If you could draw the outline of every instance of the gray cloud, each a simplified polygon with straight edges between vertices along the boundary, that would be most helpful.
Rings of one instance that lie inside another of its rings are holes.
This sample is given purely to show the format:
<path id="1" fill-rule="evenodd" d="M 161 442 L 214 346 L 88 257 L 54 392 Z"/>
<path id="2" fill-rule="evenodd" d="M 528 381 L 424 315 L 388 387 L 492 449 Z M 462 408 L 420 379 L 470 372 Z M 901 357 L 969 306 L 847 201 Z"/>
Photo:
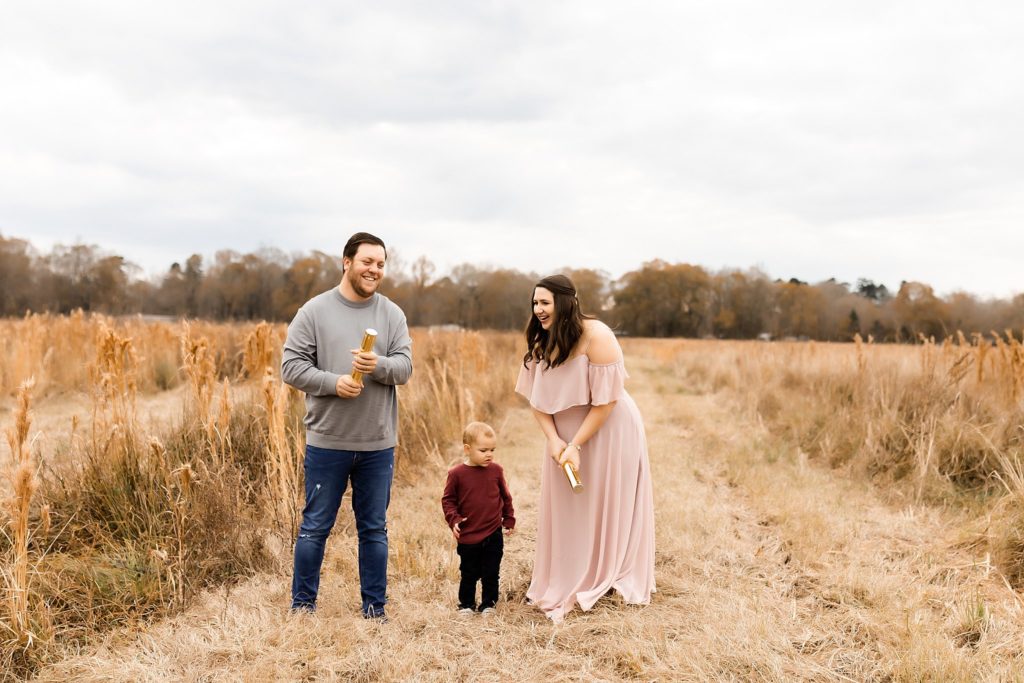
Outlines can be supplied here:
<path id="1" fill-rule="evenodd" d="M 735 268 L 758 264 L 774 276 L 806 279 L 875 277 L 894 287 L 902 277 L 999 296 L 1024 289 L 1011 251 L 1023 247 L 1018 228 L 1024 215 L 1023 142 L 1017 128 L 1024 111 L 1023 48 L 1016 33 L 1024 12 L 1016 3 L 814 2 L 630 3 L 330 3 L 300 5 L 261 0 L 247 3 L 31 3 L 0 24 L 0 77 L 8 104 L 0 113 L 0 230 L 46 245 L 78 238 L 104 245 L 156 272 L 191 253 L 274 245 L 286 250 L 338 250 L 352 229 L 379 231 L 409 259 L 425 253 L 443 268 L 465 261 L 546 272 L 565 265 L 598 267 L 617 276 L 653 257 Z"/>

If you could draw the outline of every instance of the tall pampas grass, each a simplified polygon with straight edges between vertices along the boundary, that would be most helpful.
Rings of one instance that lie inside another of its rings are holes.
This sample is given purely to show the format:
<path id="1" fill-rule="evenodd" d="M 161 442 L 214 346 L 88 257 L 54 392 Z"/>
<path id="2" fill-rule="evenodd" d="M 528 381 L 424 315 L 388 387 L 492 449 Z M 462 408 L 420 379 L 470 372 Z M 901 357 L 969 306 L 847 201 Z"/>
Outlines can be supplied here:
<path id="1" fill-rule="evenodd" d="M 260 321 L 245 337 L 242 359 L 242 375 L 251 380 L 258 380 L 262 378 L 267 368 L 277 367 L 280 362 L 282 340 L 280 338 L 279 330 L 269 323 Z"/>
<path id="2" fill-rule="evenodd" d="M 76 350 L 67 350 L 68 364 L 88 376 L 68 375 L 69 388 L 79 382 L 91 398 L 92 422 L 74 420 L 66 454 L 40 477 L 31 504 L 34 536 L 9 546 L 41 549 L 17 567 L 28 567 L 32 584 L 28 618 L 20 617 L 3 637 L 15 644 L 15 633 L 31 633 L 37 647 L 15 669 L 24 676 L 68 647 L 76 647 L 109 630 L 185 608 L 201 590 L 230 582 L 281 563 L 281 536 L 293 540 L 301 511 L 303 438 L 299 394 L 279 380 L 281 325 L 223 325 L 194 321 L 178 326 L 162 324 L 151 334 L 150 324 L 78 314 L 68 319 L 42 317 L 20 324 L 42 338 L 58 329 L 75 336 Z M 494 422 L 502 417 L 515 378 L 518 335 L 486 332 L 433 332 L 413 330 L 416 370 L 410 383 L 400 388 L 399 481 L 408 481 L 452 460 L 465 422 L 476 419 Z M 181 419 L 149 434 L 137 418 L 137 398 L 160 372 L 166 387 L 180 377 L 184 385 Z M 25 585 L 13 562 L 4 562 L 8 585 Z M 174 374 L 156 369 L 174 357 Z M 30 477 L 17 490 L 26 492 L 37 483 Z M 5 616 L 15 603 L 5 600 Z M 232 386 L 233 379 L 255 380 Z M 45 604 L 46 614 L 32 611 Z"/>
<path id="3" fill-rule="evenodd" d="M 513 333 L 465 331 L 437 332 L 429 330 L 413 330 L 415 370 L 409 383 L 399 388 L 401 417 L 396 473 L 405 479 L 425 464 L 447 465 L 456 454 L 452 447 L 460 437 L 465 424 L 473 420 L 491 421 L 503 412 L 508 404 L 518 369 L 514 362 L 507 361 L 513 356 L 520 336 Z"/>
<path id="4" fill-rule="evenodd" d="M 97 329 L 94 360 L 90 367 L 92 398 L 92 433 L 93 451 L 97 453 L 133 447 L 137 432 L 136 408 L 137 390 L 137 357 L 132 339 L 122 335 L 102 322 Z"/>
<path id="5" fill-rule="evenodd" d="M 208 446 L 216 457 L 220 455 L 217 433 L 217 416 L 212 409 L 214 389 L 217 383 L 216 364 L 209 340 L 202 335 L 194 336 L 192 325 L 187 321 L 182 323 L 181 344 L 181 352 L 184 370 L 191 390 L 192 408 L 195 417 L 203 426 L 206 436 Z"/>
<path id="6" fill-rule="evenodd" d="M 18 393 L 13 425 L 4 431 L 12 456 L 10 475 L 12 493 L 5 506 L 12 540 L 9 568 L 3 572 L 6 580 L 6 628 L 2 640 L 8 642 L 11 651 L 31 648 L 36 637 L 33 631 L 29 607 L 30 575 L 29 569 L 30 509 L 39 484 L 36 472 L 37 468 L 28 443 L 28 436 L 31 425 L 30 404 L 34 380 L 30 378 L 21 385 Z"/>
<path id="7" fill-rule="evenodd" d="M 70 315 L 31 314 L 15 319 L 0 319 L 0 395 L 13 396 L 22 382 L 30 376 L 35 378 L 35 396 L 42 397 L 72 391 L 90 392 L 93 380 L 88 361 L 95 357 L 103 328 L 113 330 L 119 337 L 131 339 L 135 354 L 137 391 L 141 394 L 159 392 L 174 388 L 186 380 L 183 370 L 182 326 L 178 323 L 145 320 L 137 316 L 118 318 L 78 310 Z M 285 328 L 284 324 L 189 321 L 188 326 L 193 337 L 206 339 L 208 353 L 216 378 L 235 378 L 243 375 L 246 355 L 257 349 L 247 349 L 246 345 L 253 331 L 262 326 L 263 352 L 278 360 Z"/>
<path id="8" fill-rule="evenodd" d="M 289 440 L 286 423 L 290 397 L 289 389 L 271 368 L 267 366 L 262 383 L 262 401 L 266 422 L 266 455 L 265 459 L 271 517 L 275 525 L 286 538 L 293 539 L 298 529 L 299 489 L 302 461 L 298 455 L 301 451 L 301 439 Z"/>

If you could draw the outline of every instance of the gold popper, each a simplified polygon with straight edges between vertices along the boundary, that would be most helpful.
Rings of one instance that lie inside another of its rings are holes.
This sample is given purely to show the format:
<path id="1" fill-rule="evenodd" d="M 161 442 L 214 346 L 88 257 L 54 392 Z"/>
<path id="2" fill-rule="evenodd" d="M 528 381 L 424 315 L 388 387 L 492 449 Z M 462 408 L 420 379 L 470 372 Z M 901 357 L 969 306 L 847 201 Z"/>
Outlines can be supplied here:
<path id="1" fill-rule="evenodd" d="M 361 353 L 371 351 L 377 335 L 377 331 L 371 328 L 366 328 L 360 348 Z M 351 375 L 352 379 L 358 384 L 362 385 L 362 379 L 363 373 L 354 369 Z"/>
<path id="2" fill-rule="evenodd" d="M 574 493 L 581 493 L 583 490 L 583 484 L 576 469 L 572 465 L 568 460 L 562 466 L 562 468 Z"/>

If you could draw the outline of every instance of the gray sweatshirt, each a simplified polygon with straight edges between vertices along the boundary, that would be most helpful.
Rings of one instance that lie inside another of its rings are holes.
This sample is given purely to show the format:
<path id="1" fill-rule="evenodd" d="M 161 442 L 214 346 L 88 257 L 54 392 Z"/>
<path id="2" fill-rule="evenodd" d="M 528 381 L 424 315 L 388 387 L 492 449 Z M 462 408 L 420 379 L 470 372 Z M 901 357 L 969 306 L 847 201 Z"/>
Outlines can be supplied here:
<path id="1" fill-rule="evenodd" d="M 396 385 L 407 383 L 412 373 L 411 341 L 405 316 L 399 307 L 382 294 L 374 294 L 367 302 L 355 303 L 345 299 L 336 287 L 313 298 L 300 308 L 290 325 L 282 356 L 282 377 L 285 382 L 306 393 L 306 443 L 318 447 L 340 450 L 372 451 L 393 447 L 397 442 L 398 407 Z M 376 329 L 378 333 L 373 349 L 378 356 L 378 363 L 372 374 L 363 376 L 364 389 L 357 398 L 341 398 L 335 393 L 339 376 L 352 373 L 352 349 L 359 348 L 366 328 Z"/>

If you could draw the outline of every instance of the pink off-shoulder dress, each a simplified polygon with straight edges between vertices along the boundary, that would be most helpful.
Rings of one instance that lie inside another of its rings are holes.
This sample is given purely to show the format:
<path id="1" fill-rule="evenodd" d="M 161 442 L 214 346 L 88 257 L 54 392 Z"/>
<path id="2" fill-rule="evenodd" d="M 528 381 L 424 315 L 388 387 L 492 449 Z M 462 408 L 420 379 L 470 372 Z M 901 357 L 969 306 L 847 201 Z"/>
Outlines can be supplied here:
<path id="1" fill-rule="evenodd" d="M 527 398 L 533 408 L 552 415 L 560 438 L 568 442 L 580 426 L 592 405 L 616 403 L 605 423 L 582 448 L 580 474 L 585 490 L 574 495 L 560 467 L 545 453 L 542 458 L 541 489 L 535 562 L 527 598 L 558 624 L 577 602 L 586 611 L 611 589 L 618 591 L 627 603 L 648 604 L 655 589 L 653 494 L 644 428 L 638 408 L 623 386 L 627 374 L 622 360 L 609 364 L 593 364 L 585 354 L 550 369 L 533 361 L 521 370 L 515 390 Z"/>

